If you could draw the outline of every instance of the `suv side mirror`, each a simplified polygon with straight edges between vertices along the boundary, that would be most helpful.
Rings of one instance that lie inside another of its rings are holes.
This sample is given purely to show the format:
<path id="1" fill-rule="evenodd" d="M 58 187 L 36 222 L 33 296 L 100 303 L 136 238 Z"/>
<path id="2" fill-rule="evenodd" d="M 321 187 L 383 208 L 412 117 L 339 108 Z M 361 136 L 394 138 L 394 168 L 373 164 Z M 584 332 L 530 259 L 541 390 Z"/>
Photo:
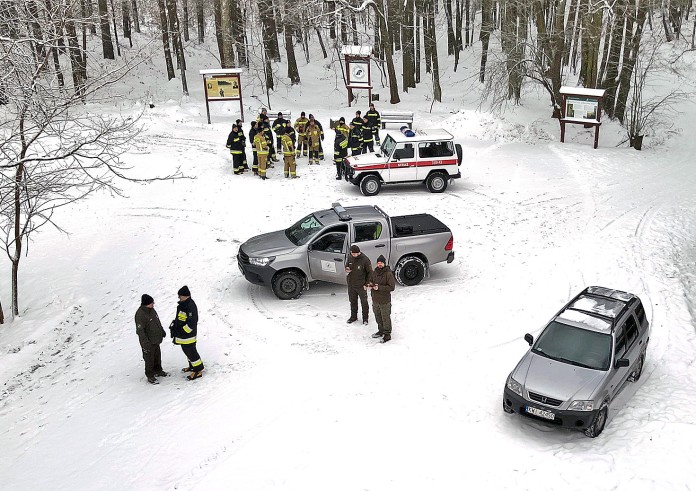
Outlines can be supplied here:
<path id="1" fill-rule="evenodd" d="M 629 360 L 624 358 L 619 358 L 621 359 L 616 360 L 614 367 L 617 368 L 629 367 Z"/>
<path id="2" fill-rule="evenodd" d="M 524 340 L 531 346 L 533 345 L 534 339 L 532 335 L 527 333 L 526 335 L 525 333 Z"/>

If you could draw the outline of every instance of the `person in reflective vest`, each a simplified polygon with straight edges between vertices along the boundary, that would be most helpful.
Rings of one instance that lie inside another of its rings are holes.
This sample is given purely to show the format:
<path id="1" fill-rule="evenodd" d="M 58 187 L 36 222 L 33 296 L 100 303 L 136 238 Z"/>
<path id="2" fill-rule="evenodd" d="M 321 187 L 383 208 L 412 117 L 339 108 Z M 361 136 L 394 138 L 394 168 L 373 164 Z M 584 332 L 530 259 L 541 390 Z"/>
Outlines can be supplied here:
<path id="1" fill-rule="evenodd" d="M 319 160 L 324 160 L 324 154 L 322 141 L 324 140 L 324 133 L 322 124 L 317 120 L 316 120 L 312 114 L 310 114 L 309 117 L 309 121 L 314 123 L 317 128 L 319 129 L 320 133 L 320 137 L 318 155 Z"/>
<path id="2" fill-rule="evenodd" d="M 369 127 L 368 119 L 363 117 L 362 140 L 362 153 L 374 152 L 373 137 L 373 131 L 371 127 Z"/>
<path id="3" fill-rule="evenodd" d="M 293 130 L 290 126 L 284 129 L 284 133 L 281 138 L 282 148 L 284 159 L 284 174 L 286 178 L 294 178 L 298 177 L 296 174 L 296 162 L 295 149 L 293 139 L 291 135 L 295 132 Z"/>
<path id="4" fill-rule="evenodd" d="M 379 130 L 381 126 L 381 115 L 377 112 L 373 103 L 369 103 L 369 109 L 365 115 L 368 121 L 368 125 L 372 128 L 374 140 L 377 145 L 381 144 L 380 143 Z"/>
<path id="5" fill-rule="evenodd" d="M 310 119 L 308 124 L 306 132 L 309 143 L 309 164 L 319 164 L 319 153 L 321 137 L 321 131 L 315 123 L 314 119 Z"/>
<path id="6" fill-rule="evenodd" d="M 244 133 L 241 119 L 237 119 L 236 124 L 238 128 L 238 133 L 242 139 L 243 147 L 242 153 L 243 167 L 244 170 L 250 170 L 247 161 L 246 152 L 245 150 L 247 141 Z"/>
<path id="7" fill-rule="evenodd" d="M 254 145 L 258 159 L 258 174 L 263 180 L 267 179 L 266 173 L 267 169 L 267 162 L 269 151 L 270 146 L 267 137 L 263 131 L 258 131 L 254 137 L 253 145 Z"/>
<path id="8" fill-rule="evenodd" d="M 355 117 L 351 120 L 351 124 L 358 128 L 358 129 L 362 130 L 363 120 L 362 116 L 361 115 L 361 111 L 357 110 L 355 114 Z"/>
<path id="9" fill-rule="evenodd" d="M 301 112 L 301 117 L 295 121 L 294 128 L 297 134 L 297 139 L 296 156 L 298 159 L 301 155 L 308 156 L 308 142 L 306 132 L 306 128 L 308 124 L 309 120 L 305 116 L 305 112 Z"/>
<path id="10" fill-rule="evenodd" d="M 253 159 L 252 166 L 252 170 L 254 175 L 258 175 L 258 159 L 257 150 L 255 146 L 254 141 L 256 134 L 259 133 L 259 122 L 254 120 L 251 124 L 251 128 L 249 134 L 250 143 L 252 147 Z"/>
<path id="11" fill-rule="evenodd" d="M 348 146 L 350 147 L 352 156 L 358 155 L 362 153 L 362 133 L 361 129 L 357 127 L 351 122 L 349 135 L 348 142 Z"/>
<path id="12" fill-rule="evenodd" d="M 335 129 L 337 129 L 344 135 L 346 139 L 348 139 L 350 132 L 350 127 L 345 123 L 345 119 L 344 117 L 340 117 L 339 122 L 336 124 Z"/>
<path id="13" fill-rule="evenodd" d="M 283 117 L 283 113 L 279 111 L 277 119 L 274 120 L 272 124 L 272 129 L 276 136 L 276 146 L 277 150 L 282 150 L 282 137 L 285 132 L 285 128 L 291 123 Z"/>
<path id="14" fill-rule="evenodd" d="M 334 160 L 336 167 L 337 174 L 336 179 L 340 180 L 342 176 L 342 171 L 344 159 L 347 155 L 348 143 L 347 139 L 339 128 L 335 126 L 334 153 Z"/>
<path id="15" fill-rule="evenodd" d="M 188 367 L 181 370 L 184 372 L 191 372 L 187 377 L 190 381 L 201 377 L 204 366 L 196 348 L 197 338 L 197 334 L 198 312 L 197 307 L 191 296 L 189 288 L 185 285 L 177 291 L 179 299 L 175 318 L 170 325 L 170 333 L 173 339 L 174 344 L 180 345 L 188 361 Z"/>
<path id="16" fill-rule="evenodd" d="M 243 161 L 244 141 L 242 136 L 240 136 L 238 127 L 236 124 L 232 126 L 232 130 L 227 139 L 227 148 L 229 148 L 233 159 L 233 170 L 234 174 L 238 175 L 244 172 Z"/>

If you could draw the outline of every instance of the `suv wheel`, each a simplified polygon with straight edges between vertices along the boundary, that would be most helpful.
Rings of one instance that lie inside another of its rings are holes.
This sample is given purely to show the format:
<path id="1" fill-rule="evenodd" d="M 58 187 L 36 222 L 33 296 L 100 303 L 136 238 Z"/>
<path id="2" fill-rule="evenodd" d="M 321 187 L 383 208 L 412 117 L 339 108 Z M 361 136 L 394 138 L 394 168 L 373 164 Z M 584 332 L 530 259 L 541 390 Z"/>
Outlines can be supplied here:
<path id="1" fill-rule="evenodd" d="M 272 282 L 272 290 L 277 297 L 282 300 L 289 300 L 299 298 L 303 292 L 304 284 L 304 278 L 298 273 L 291 271 L 287 271 L 276 275 Z"/>
<path id="2" fill-rule="evenodd" d="M 604 429 L 606 425 L 608 413 L 608 406 L 605 404 L 603 404 L 596 416 L 591 426 L 584 431 L 585 435 L 591 438 L 595 438 L 601 434 Z"/>
<path id="3" fill-rule="evenodd" d="M 380 190 L 381 186 L 380 180 L 377 176 L 373 175 L 368 175 L 363 178 L 360 182 L 360 189 L 362 194 L 366 196 L 373 196 L 378 194 Z"/>
<path id="4" fill-rule="evenodd" d="M 628 379 L 631 382 L 637 382 L 640 378 L 642 374 L 644 363 L 645 356 L 642 352 L 641 354 L 634 370 L 631 374 Z"/>
<path id="5" fill-rule="evenodd" d="M 432 172 L 426 179 L 426 186 L 428 190 L 432 193 L 439 193 L 443 192 L 447 188 L 448 182 L 448 176 L 441 172 Z"/>
<path id="6" fill-rule="evenodd" d="M 426 265 L 421 259 L 413 256 L 408 256 L 399 260 L 396 266 L 394 273 L 396 279 L 401 285 L 408 286 L 414 286 L 421 282 L 425 275 Z"/>

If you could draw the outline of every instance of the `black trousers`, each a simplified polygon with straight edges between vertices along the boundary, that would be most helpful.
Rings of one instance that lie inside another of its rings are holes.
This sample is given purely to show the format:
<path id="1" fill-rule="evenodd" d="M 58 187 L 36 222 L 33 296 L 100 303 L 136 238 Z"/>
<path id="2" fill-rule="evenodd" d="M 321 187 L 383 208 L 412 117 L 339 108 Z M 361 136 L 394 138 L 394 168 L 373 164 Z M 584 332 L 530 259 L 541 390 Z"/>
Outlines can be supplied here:
<path id="1" fill-rule="evenodd" d="M 360 300 L 362 311 L 362 320 L 367 322 L 369 315 L 369 308 L 367 296 L 367 292 L 361 285 L 359 288 L 348 286 L 348 290 L 351 313 L 350 317 L 353 319 L 357 319 L 358 303 L 358 297 Z"/>
<path id="2" fill-rule="evenodd" d="M 181 344 L 182 349 L 188 360 L 190 371 L 198 372 L 203 370 L 204 366 L 202 361 L 197 351 L 196 343 L 189 344 Z"/>
<path id="3" fill-rule="evenodd" d="M 374 152 L 374 146 L 373 141 L 365 141 L 364 140 L 363 145 L 362 153 Z"/>
<path id="4" fill-rule="evenodd" d="M 144 361 L 145 363 L 145 373 L 147 377 L 153 377 L 159 372 L 163 371 L 161 361 L 161 351 L 159 345 L 147 344 L 145 345 L 141 342 L 141 347 Z"/>

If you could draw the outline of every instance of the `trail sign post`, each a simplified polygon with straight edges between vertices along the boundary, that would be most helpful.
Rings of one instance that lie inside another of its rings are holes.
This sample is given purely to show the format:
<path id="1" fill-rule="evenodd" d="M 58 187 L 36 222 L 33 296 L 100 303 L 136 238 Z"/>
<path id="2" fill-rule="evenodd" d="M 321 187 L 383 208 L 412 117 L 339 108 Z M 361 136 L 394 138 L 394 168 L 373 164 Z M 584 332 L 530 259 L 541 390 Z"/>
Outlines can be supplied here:
<path id="1" fill-rule="evenodd" d="M 582 124 L 586 127 L 590 127 L 594 126 L 595 130 L 594 143 L 594 148 L 598 148 L 599 129 L 601 122 L 602 101 L 605 90 L 601 89 L 589 89 L 581 87 L 572 87 L 564 86 L 559 89 L 562 96 L 561 115 L 560 123 L 561 127 L 561 142 L 564 142 L 565 134 L 565 126 L 567 123 L 574 124 Z"/>
<path id="2" fill-rule="evenodd" d="M 348 104 L 350 108 L 353 98 L 353 89 L 368 89 L 368 100 L 372 101 L 372 90 L 370 64 L 370 58 L 372 51 L 372 46 L 347 46 L 342 47 L 342 54 L 344 55 L 346 66 L 346 87 L 348 91 Z"/>
<path id="3" fill-rule="evenodd" d="M 203 77 L 207 117 L 208 124 L 211 124 L 209 102 L 239 100 L 240 108 L 241 120 L 244 121 L 241 78 L 242 69 L 234 68 L 230 69 L 205 69 L 198 71 Z"/>

